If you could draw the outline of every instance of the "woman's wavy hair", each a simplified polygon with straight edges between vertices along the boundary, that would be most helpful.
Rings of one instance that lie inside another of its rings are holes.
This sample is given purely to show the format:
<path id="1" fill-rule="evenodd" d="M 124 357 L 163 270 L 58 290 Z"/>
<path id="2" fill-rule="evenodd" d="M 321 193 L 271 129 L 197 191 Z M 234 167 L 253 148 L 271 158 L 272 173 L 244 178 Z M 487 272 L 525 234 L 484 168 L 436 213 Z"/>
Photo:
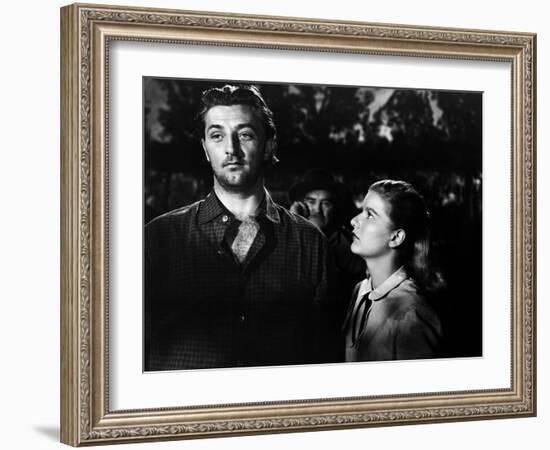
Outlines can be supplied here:
<path id="1" fill-rule="evenodd" d="M 407 271 L 415 280 L 422 289 L 429 292 L 436 291 L 445 286 L 441 273 L 432 267 L 430 259 L 430 215 L 425 202 L 423 198 L 411 184 L 401 180 L 382 180 L 372 184 L 369 189 L 382 197 L 389 204 L 388 214 L 395 227 L 404 229 L 406 236 L 401 248 L 403 263 Z"/>

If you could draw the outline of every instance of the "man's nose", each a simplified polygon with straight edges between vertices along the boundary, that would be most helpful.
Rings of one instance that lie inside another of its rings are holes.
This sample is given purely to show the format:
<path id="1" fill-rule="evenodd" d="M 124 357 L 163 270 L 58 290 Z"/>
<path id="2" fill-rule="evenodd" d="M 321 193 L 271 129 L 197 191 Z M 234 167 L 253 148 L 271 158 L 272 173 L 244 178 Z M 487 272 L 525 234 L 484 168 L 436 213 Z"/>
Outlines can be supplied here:
<path id="1" fill-rule="evenodd" d="M 314 213 L 319 213 L 320 211 L 319 202 L 312 202 L 310 205 L 311 212 Z"/>
<path id="2" fill-rule="evenodd" d="M 240 149 L 238 137 L 236 136 L 231 136 L 231 138 L 227 140 L 226 146 L 225 149 L 225 153 L 228 155 L 233 155 L 238 153 Z"/>

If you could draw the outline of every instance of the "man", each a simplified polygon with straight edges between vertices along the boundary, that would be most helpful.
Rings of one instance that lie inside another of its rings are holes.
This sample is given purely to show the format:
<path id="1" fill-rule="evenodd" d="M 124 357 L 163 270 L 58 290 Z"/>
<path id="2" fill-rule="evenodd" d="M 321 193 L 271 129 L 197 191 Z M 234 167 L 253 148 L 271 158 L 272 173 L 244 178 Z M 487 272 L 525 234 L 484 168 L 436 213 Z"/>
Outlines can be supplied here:
<path id="1" fill-rule="evenodd" d="M 349 229 L 349 221 L 357 212 L 350 193 L 343 183 L 337 181 L 331 172 L 325 169 L 317 168 L 309 171 L 289 189 L 289 195 L 291 202 L 290 211 L 305 217 L 322 231 L 328 239 L 329 246 L 340 280 L 350 279 L 345 288 L 347 293 L 350 293 L 356 282 L 364 278 L 366 268 L 363 260 L 352 253 L 350 249 L 352 233 Z"/>
<path id="2" fill-rule="evenodd" d="M 332 301 L 330 314 L 333 336 L 342 326 L 354 286 L 361 280 L 365 278 L 366 268 L 364 260 L 350 251 L 352 233 L 348 229 L 349 222 L 356 212 L 351 195 L 342 183 L 338 182 L 330 171 L 318 168 L 309 171 L 289 189 L 289 195 L 291 202 L 290 211 L 303 216 L 320 229 L 328 238 L 329 256 L 332 262 L 331 266 L 334 272 L 330 288 Z M 327 343 L 336 347 L 335 351 L 341 353 L 338 357 L 343 358 L 342 345 L 333 339 Z"/>
<path id="3" fill-rule="evenodd" d="M 321 319 L 326 302 L 327 274 L 326 240 L 316 227 L 274 203 L 264 186 L 265 171 L 275 161 L 276 131 L 272 113 L 256 87 L 227 86 L 204 91 L 199 115 L 203 150 L 213 172 L 213 191 L 203 200 L 160 216 L 145 227 L 145 370 L 167 370 L 318 362 Z"/>

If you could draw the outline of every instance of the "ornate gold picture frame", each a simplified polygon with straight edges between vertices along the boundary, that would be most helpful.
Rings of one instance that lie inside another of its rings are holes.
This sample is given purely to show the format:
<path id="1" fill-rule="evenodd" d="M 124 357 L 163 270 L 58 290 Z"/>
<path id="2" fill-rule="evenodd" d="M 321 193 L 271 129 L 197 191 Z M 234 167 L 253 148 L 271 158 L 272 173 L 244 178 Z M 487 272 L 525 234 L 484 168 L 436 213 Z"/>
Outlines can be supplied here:
<path id="1" fill-rule="evenodd" d="M 536 38 L 535 34 L 423 27 L 230 14 L 76 4 L 61 8 L 61 441 L 71 446 L 300 431 L 530 416 L 536 415 L 536 240 L 536 189 L 535 138 Z M 110 98 L 113 94 L 109 78 L 113 43 L 130 42 L 174 46 L 206 45 L 247 49 L 340 54 L 410 58 L 418 63 L 425 60 L 504 63 L 510 66 L 511 119 L 497 127 L 510 134 L 510 146 L 501 157 L 511 159 L 509 180 L 497 188 L 510 194 L 510 296 L 500 300 L 509 313 L 510 351 L 505 375 L 511 383 L 487 388 L 392 392 L 381 395 L 332 395 L 276 401 L 264 398 L 207 404 L 188 403 L 173 405 L 159 403 L 153 407 L 113 409 L 112 400 L 110 339 L 114 324 L 110 323 L 110 285 L 113 281 L 109 263 L 113 250 L 109 232 L 111 209 L 109 193 L 116 174 L 110 165 Z"/>

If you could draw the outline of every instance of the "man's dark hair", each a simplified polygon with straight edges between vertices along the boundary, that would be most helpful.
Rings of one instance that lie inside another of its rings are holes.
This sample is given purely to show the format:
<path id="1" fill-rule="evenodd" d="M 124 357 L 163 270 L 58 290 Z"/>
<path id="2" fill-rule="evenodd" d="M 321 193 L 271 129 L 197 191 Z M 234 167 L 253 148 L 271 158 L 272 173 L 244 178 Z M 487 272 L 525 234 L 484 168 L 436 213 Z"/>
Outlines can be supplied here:
<path id="1" fill-rule="evenodd" d="M 247 105 L 255 109 L 259 114 L 263 123 L 266 136 L 266 139 L 272 139 L 275 144 L 277 135 L 273 116 L 273 112 L 270 110 L 257 87 L 252 85 L 226 85 L 221 88 L 211 88 L 202 92 L 201 104 L 201 108 L 198 114 L 197 119 L 199 135 L 204 139 L 205 125 L 205 116 L 209 109 L 215 106 Z"/>

